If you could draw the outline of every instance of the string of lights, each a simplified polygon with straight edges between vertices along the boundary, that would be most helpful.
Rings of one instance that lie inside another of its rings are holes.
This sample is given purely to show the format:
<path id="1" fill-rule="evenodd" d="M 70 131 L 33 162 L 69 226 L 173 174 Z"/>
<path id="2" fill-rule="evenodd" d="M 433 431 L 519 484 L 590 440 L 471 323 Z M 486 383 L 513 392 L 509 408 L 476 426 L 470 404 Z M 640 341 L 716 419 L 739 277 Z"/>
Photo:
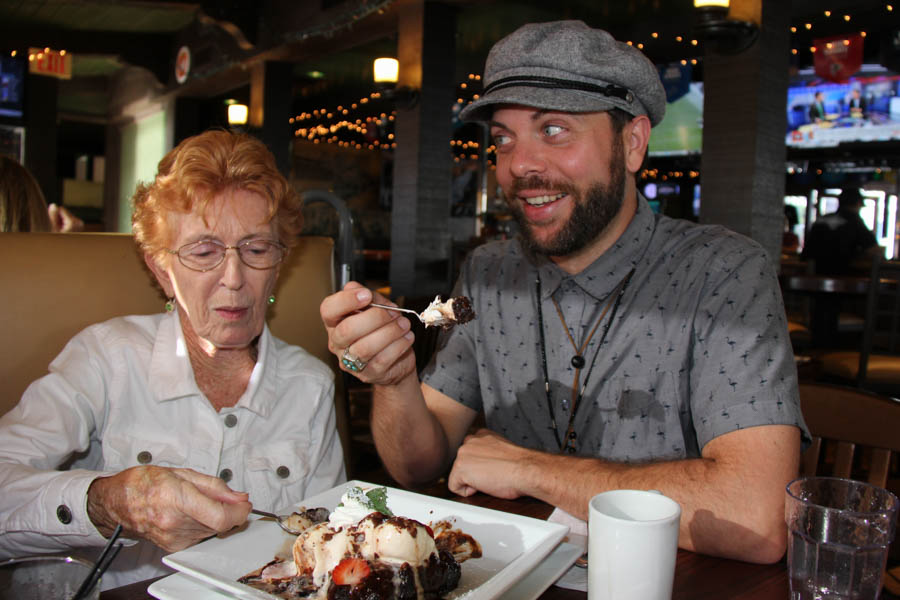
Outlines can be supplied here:
<path id="1" fill-rule="evenodd" d="M 360 150 L 389 150 L 396 147 L 393 130 L 396 110 L 391 107 L 372 115 L 372 107 L 383 97 L 377 91 L 350 104 L 304 112 L 289 119 L 295 136 L 316 144 L 325 143 Z M 792 36 L 791 53 L 796 59 L 811 62 L 814 53 L 823 50 L 814 44 L 800 46 L 801 42 L 822 30 L 829 36 L 836 25 L 856 23 L 853 11 L 840 12 L 824 9 L 820 16 L 789 25 Z M 645 39 L 629 39 L 625 42 L 643 51 L 650 51 L 654 44 L 670 44 L 673 40 L 677 46 L 683 46 L 682 58 L 677 61 L 683 66 L 700 64 L 704 58 L 702 41 L 689 35 L 677 35 L 667 40 L 659 31 L 652 31 Z M 451 152 L 455 163 L 481 159 L 482 143 L 459 135 L 450 141 Z M 457 96 L 452 109 L 453 116 L 479 96 L 481 76 L 469 73 L 467 79 L 457 84 Z M 700 173 L 694 170 L 646 168 L 639 175 L 644 180 L 698 179 Z M 495 168 L 495 146 L 487 145 L 483 149 L 489 169 Z M 885 16 L 894 12 L 894 5 L 887 1 L 879 9 Z M 865 38 L 868 32 L 861 30 L 843 31 L 846 36 L 858 35 Z M 472 133 L 465 128 L 457 128 L 459 134 Z M 839 39 L 826 44 L 842 43 Z M 849 38 L 842 41 L 848 46 Z"/>

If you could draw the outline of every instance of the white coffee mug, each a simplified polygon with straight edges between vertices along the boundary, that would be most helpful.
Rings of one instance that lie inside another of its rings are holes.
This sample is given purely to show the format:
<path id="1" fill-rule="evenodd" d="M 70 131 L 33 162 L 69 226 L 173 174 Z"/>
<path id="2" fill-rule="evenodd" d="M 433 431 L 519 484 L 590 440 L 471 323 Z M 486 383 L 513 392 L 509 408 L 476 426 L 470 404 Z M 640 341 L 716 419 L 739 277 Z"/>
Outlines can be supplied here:
<path id="1" fill-rule="evenodd" d="M 681 508 L 678 503 L 654 490 L 614 490 L 594 495 L 589 504 L 588 575 L 588 597 L 592 600 L 667 600 L 671 598 L 678 541 Z"/>

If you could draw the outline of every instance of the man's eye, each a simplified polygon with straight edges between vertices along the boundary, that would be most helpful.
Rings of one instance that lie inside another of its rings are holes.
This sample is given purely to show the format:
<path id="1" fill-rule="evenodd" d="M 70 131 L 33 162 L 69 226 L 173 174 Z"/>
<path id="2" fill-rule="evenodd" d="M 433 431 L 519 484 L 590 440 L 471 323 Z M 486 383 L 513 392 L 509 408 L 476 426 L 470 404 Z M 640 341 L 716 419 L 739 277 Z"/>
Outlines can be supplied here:
<path id="1" fill-rule="evenodd" d="M 546 125 L 543 129 L 544 134 L 548 136 L 553 136 L 558 134 L 564 131 L 563 127 L 556 125 Z"/>
<path id="2" fill-rule="evenodd" d="M 492 139 L 494 144 L 499 147 L 507 144 L 510 140 L 509 136 L 503 134 L 498 133 L 492 135 Z"/>

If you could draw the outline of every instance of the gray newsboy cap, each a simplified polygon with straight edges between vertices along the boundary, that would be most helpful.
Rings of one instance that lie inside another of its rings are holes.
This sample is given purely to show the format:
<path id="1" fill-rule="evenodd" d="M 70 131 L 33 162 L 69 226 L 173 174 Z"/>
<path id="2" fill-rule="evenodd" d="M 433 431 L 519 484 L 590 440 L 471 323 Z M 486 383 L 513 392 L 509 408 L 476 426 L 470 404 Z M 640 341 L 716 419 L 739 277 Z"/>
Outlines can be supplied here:
<path id="1" fill-rule="evenodd" d="M 544 109 L 575 113 L 601 111 L 618 108 L 634 116 L 647 115 L 653 125 L 659 124 L 665 113 L 666 95 L 656 68 L 644 54 L 632 46 L 615 40 L 607 31 L 590 28 L 580 20 L 527 24 L 502 39 L 493 46 L 486 60 L 483 95 L 461 111 L 460 118 L 466 121 L 489 121 L 496 104 L 515 104 Z"/>

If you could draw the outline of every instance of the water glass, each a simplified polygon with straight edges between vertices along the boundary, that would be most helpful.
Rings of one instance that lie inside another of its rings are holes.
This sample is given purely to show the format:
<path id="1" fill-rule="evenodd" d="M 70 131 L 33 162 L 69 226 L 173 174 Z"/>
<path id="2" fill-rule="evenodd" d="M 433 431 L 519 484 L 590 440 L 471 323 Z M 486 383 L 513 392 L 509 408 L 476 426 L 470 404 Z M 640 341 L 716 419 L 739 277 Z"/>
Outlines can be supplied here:
<path id="1" fill-rule="evenodd" d="M 92 564 L 79 558 L 56 556 L 33 556 L 35 557 L 15 558 L 0 562 L 0 600 L 70 600 L 75 594 L 92 569 Z M 92 600 L 99 600 L 100 587 L 99 583 L 86 598 Z"/>
<path id="2" fill-rule="evenodd" d="M 837 600 L 878 599 L 889 547 L 894 535 L 899 502 L 897 497 L 885 489 L 855 480 L 826 477 L 807 477 L 795 480 L 787 486 L 785 514 L 789 534 L 787 555 L 790 580 L 791 600 Z"/>

